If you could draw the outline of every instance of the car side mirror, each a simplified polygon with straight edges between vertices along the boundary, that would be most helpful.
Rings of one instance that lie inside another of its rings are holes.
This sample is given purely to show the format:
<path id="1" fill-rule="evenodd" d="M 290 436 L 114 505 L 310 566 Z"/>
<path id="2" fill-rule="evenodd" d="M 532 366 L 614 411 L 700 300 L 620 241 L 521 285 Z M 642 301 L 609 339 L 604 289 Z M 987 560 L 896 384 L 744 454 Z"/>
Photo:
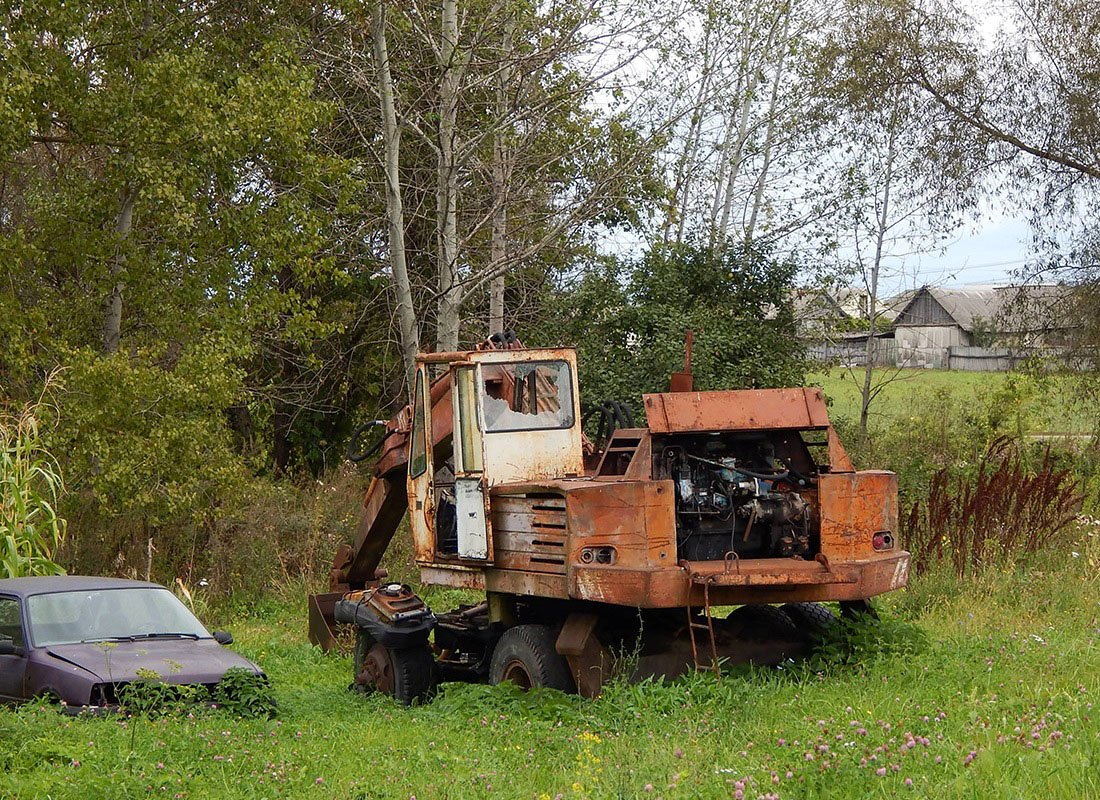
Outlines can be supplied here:
<path id="1" fill-rule="evenodd" d="M 232 644 L 234 640 L 232 634 L 226 631 L 214 631 L 212 635 L 217 644 L 224 645 Z"/>
<path id="2" fill-rule="evenodd" d="M 22 656 L 26 653 L 23 647 L 15 645 L 14 640 L 10 639 L 0 639 L 0 656 L 6 655 L 11 656 Z"/>

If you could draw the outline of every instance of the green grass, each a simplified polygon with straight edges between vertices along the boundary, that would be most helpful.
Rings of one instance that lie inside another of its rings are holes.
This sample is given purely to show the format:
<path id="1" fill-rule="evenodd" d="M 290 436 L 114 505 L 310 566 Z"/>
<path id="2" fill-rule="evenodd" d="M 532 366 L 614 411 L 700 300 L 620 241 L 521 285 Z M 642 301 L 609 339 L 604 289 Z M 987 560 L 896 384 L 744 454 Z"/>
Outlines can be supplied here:
<path id="1" fill-rule="evenodd" d="M 46 708 L 0 711 L 0 797 L 7 798 L 468 798 L 720 798 L 767 796 L 785 798 L 1100 798 L 1100 672 L 1098 548 L 1084 530 L 1063 556 L 1040 559 L 1024 572 L 994 573 L 963 583 L 935 574 L 881 601 L 885 621 L 857 665 L 815 674 L 798 669 L 761 670 L 716 681 L 708 674 L 666 685 L 614 686 L 597 702 L 550 692 L 525 694 L 502 687 L 454 685 L 426 707 L 405 709 L 384 698 L 350 694 L 350 660 L 322 654 L 305 643 L 302 607 L 272 601 L 232 617 L 237 649 L 262 664 L 274 683 L 281 711 L 276 720 L 241 720 L 218 714 L 157 720 L 71 719 Z M 912 625 L 924 632 L 929 644 L 914 654 L 896 642 L 912 640 Z"/>
<path id="2" fill-rule="evenodd" d="M 1019 411 L 1024 432 L 1091 433 L 1096 427 L 1096 409 L 1078 390 L 1073 376 L 1056 376 L 1038 377 L 1017 373 L 975 372 L 912 369 L 898 370 L 884 368 L 876 371 L 876 381 L 881 375 L 892 378 L 872 404 L 872 421 L 896 421 L 918 416 L 928 408 L 930 400 L 939 397 L 961 406 L 978 406 L 989 403 L 999 391 L 1004 402 Z M 835 367 L 808 375 L 808 382 L 822 386 L 830 402 L 832 415 L 858 421 L 862 372 L 856 371 L 857 382 L 847 370 Z"/>

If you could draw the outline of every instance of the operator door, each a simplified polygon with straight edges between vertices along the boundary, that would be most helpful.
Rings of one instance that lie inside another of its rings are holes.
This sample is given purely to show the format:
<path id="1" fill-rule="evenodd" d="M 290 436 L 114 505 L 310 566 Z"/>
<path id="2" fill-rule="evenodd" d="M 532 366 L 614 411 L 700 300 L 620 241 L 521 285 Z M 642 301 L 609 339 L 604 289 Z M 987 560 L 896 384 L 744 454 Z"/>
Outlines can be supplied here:
<path id="1" fill-rule="evenodd" d="M 413 418 L 410 444 L 407 486 L 410 514 L 410 525 L 418 558 L 431 553 L 433 548 L 434 527 L 432 523 L 435 505 L 432 489 L 433 463 L 431 419 L 430 398 L 426 368 L 420 365 L 416 374 L 413 396 Z"/>
<path id="2" fill-rule="evenodd" d="M 476 365 L 455 365 L 452 371 L 452 396 L 456 400 L 452 403 L 453 415 L 455 482 L 455 505 L 457 527 L 458 555 L 461 559 L 490 560 L 492 553 L 488 508 L 488 496 L 483 465 L 483 438 L 478 414 Z"/>

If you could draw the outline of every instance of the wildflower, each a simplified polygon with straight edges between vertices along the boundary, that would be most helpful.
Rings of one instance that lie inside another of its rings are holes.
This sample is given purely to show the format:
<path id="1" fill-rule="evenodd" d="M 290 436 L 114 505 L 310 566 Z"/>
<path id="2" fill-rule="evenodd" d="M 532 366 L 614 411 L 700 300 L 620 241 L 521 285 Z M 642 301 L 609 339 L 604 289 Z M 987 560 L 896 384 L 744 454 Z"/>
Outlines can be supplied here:
<path id="1" fill-rule="evenodd" d="M 885 767 L 881 767 L 876 770 L 876 776 L 877 774 L 880 778 L 881 777 L 885 776 L 887 771 Z"/>

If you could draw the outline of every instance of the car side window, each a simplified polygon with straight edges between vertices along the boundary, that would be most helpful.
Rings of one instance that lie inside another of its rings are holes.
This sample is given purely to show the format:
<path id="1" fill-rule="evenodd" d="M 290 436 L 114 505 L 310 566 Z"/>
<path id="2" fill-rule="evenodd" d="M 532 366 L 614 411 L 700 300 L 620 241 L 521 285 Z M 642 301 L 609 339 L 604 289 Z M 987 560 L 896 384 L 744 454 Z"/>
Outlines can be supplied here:
<path id="1" fill-rule="evenodd" d="M 12 598 L 0 597 L 0 638 L 10 638 L 15 646 L 20 647 L 24 646 L 24 642 L 21 613 L 18 601 Z"/>

